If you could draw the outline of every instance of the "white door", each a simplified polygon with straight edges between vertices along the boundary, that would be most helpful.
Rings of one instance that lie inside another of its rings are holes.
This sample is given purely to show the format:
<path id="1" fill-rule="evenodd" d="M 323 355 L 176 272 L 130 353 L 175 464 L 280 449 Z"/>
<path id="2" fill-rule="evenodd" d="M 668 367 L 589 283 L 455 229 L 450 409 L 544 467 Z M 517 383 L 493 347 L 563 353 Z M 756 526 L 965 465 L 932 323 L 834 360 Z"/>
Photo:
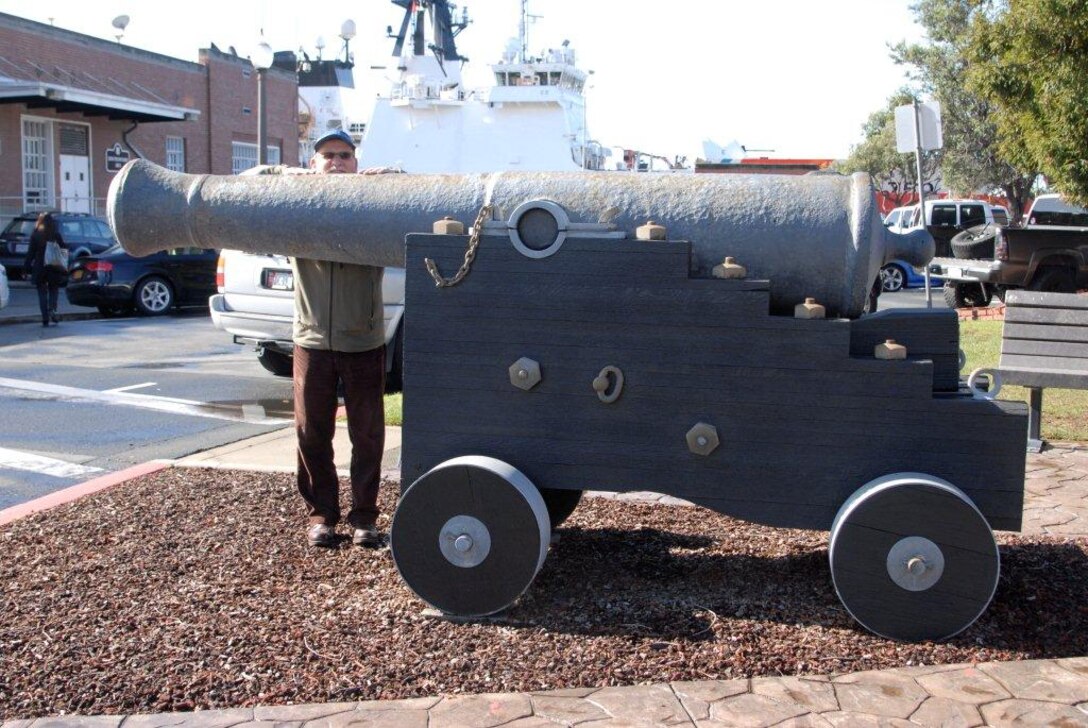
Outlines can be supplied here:
<path id="1" fill-rule="evenodd" d="M 61 181 L 60 187 L 62 210 L 69 212 L 91 213 L 90 186 L 90 170 L 88 157 L 63 154 L 59 156 Z"/>

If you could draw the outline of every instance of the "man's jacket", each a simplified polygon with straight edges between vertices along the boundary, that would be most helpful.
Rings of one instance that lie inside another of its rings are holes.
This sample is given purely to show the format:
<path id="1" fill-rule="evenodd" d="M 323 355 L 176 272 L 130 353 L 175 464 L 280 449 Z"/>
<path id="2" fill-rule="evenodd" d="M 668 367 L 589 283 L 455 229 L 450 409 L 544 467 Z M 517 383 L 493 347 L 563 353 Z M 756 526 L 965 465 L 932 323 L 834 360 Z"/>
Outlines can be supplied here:
<path id="1" fill-rule="evenodd" d="M 293 339 L 296 344 L 309 348 L 353 353 L 372 350 L 385 343 L 382 285 L 384 268 L 362 265 L 292 258 L 295 292 L 295 316 L 293 326 Z"/>

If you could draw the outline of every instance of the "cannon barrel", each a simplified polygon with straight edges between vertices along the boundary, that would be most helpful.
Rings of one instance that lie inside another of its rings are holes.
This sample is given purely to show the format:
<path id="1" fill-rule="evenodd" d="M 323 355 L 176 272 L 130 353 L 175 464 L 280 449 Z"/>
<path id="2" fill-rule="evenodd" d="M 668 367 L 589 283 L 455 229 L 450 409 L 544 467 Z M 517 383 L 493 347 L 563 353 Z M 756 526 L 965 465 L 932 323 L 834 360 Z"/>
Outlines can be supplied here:
<path id="1" fill-rule="evenodd" d="M 141 159 L 129 163 L 110 184 L 109 221 L 123 248 L 136 256 L 176 247 L 225 248 L 381 266 L 403 266 L 405 234 L 430 231 L 433 222 L 447 215 L 470 224 L 484 204 L 493 204 L 500 218 L 532 200 L 547 200 L 562 206 L 573 224 L 606 220 L 631 234 L 650 219 L 666 227 L 669 239 L 692 242 L 692 276 L 706 277 L 728 254 L 746 267 L 749 277 L 770 279 L 772 310 L 785 311 L 808 296 L 814 296 L 834 315 L 855 317 L 861 313 L 870 287 L 885 262 L 898 258 L 921 267 L 933 256 L 933 239 L 924 231 L 899 236 L 884 229 L 868 175 L 819 174 L 802 176 L 597 173 L 510 173 L 451 175 L 283 175 L 223 176 L 174 173 Z"/>

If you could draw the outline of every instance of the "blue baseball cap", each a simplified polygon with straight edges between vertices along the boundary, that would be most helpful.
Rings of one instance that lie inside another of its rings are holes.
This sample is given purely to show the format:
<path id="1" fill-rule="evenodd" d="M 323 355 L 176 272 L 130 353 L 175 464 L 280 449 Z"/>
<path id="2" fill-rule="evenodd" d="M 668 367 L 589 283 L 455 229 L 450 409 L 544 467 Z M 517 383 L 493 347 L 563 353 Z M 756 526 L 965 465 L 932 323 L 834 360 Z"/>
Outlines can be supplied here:
<path id="1" fill-rule="evenodd" d="M 335 139 L 344 142 L 355 149 L 355 142 L 347 132 L 341 129 L 327 132 L 315 141 L 314 147 L 315 152 L 319 150 L 322 144 Z"/>

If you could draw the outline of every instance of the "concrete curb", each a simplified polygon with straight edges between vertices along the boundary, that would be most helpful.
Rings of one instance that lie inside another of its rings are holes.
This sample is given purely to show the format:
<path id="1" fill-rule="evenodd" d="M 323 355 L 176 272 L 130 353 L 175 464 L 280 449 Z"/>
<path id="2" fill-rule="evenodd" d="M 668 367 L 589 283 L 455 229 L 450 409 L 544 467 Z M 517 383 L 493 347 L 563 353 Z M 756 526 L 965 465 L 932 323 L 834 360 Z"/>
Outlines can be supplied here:
<path id="1" fill-rule="evenodd" d="M 107 474 L 41 497 L 32 501 L 14 506 L 0 511 L 0 526 L 6 525 L 29 515 L 56 507 L 115 486 L 132 479 L 153 473 L 173 466 L 173 460 L 153 460 L 119 471 Z"/>

